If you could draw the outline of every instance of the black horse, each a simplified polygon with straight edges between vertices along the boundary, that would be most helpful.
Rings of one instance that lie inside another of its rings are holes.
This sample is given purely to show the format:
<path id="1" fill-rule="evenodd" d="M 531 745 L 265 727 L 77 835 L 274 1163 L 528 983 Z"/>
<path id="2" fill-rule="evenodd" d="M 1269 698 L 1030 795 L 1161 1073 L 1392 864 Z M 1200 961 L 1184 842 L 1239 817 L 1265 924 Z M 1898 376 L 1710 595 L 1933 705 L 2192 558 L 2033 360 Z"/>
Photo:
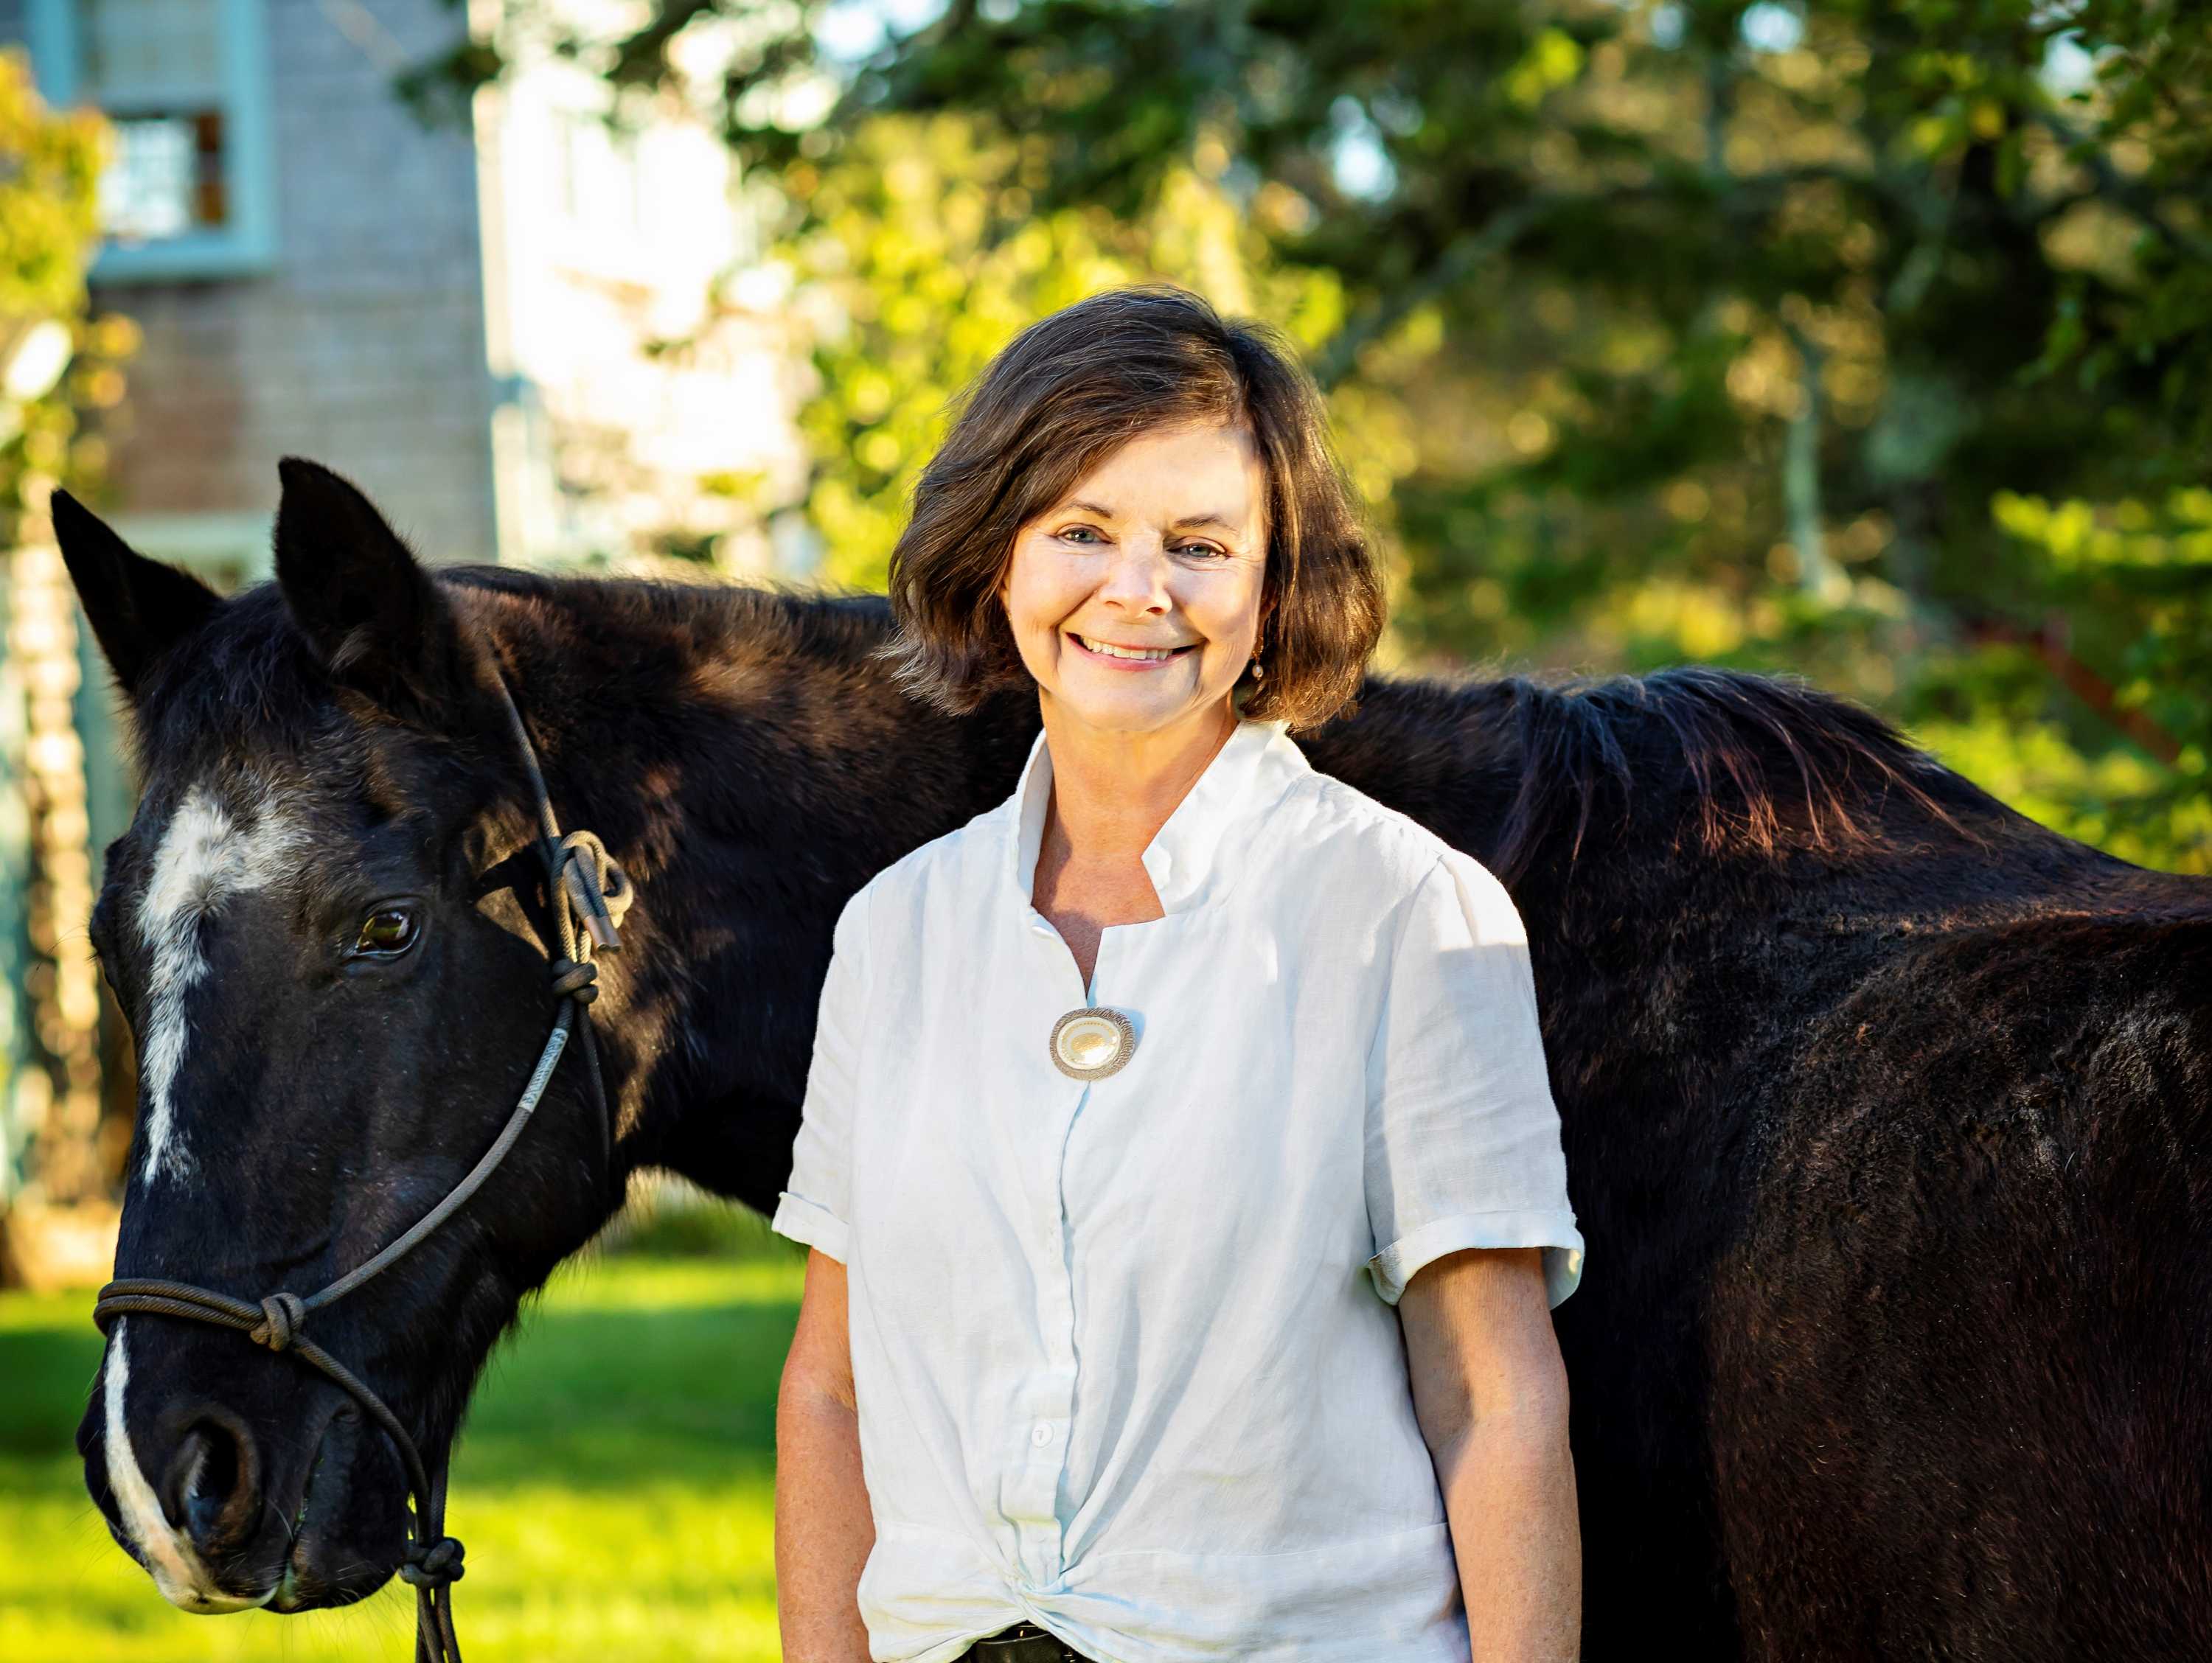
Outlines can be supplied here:
<path id="1" fill-rule="evenodd" d="M 1370 678 L 1357 713 L 1302 738 L 1315 766 L 1408 813 L 1505 877 L 1528 926 L 1589 1278 L 1556 1319 L 1572 1383 L 1591 1660 L 1646 1656 L 1656 1641 L 1696 1658 L 2023 1660 L 2204 1656 L 2212 1637 L 2212 884 L 2143 871 L 2035 827 L 1846 704 L 1777 681 L 1686 671 L 1570 687 Z M 110 853 L 93 938 L 138 1041 L 142 1082 L 117 1274 L 181 1278 L 245 1298 L 325 1284 L 410 1225 L 477 1159 L 513 1105 L 550 1017 L 528 790 L 493 677 L 514 687 L 564 824 L 598 831 L 638 891 L 593 1011 L 620 1131 L 609 1162 L 578 1071 L 563 1071 L 508 1162 L 455 1219 L 391 1273 L 313 1320 L 313 1338 L 383 1394 L 428 1455 L 449 1448 L 482 1363 L 525 1296 L 607 1219 L 631 1170 L 660 1166 L 764 1211 L 786 1178 L 832 921 L 844 898 L 888 862 L 1004 798 L 1036 729 L 1033 695 L 950 719 L 901 696 L 872 653 L 889 627 L 883 601 L 419 566 L 365 499 L 331 473 L 285 464 L 274 580 L 228 600 L 131 551 L 82 508 L 58 499 L 56 525 L 84 607 L 134 713 L 143 802 Z M 217 1329 L 143 1314 L 115 1326 L 79 1437 L 88 1485 L 119 1541 L 186 1607 L 301 1609 L 360 1599 L 402 1562 L 404 1484 L 392 1448 L 323 1378 Z"/>

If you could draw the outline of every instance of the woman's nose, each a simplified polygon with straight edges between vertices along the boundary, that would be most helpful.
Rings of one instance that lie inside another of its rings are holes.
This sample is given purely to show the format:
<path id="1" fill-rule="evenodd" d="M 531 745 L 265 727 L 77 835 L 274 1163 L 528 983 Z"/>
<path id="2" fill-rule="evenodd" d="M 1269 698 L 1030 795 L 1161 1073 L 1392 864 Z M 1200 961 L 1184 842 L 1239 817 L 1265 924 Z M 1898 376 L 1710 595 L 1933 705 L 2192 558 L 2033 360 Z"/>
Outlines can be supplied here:
<path id="1" fill-rule="evenodd" d="M 1100 598 L 1133 609 L 1168 610 L 1172 602 L 1166 586 L 1167 565 L 1161 539 L 1138 536 L 1125 539 L 1116 550 L 1100 592 Z"/>

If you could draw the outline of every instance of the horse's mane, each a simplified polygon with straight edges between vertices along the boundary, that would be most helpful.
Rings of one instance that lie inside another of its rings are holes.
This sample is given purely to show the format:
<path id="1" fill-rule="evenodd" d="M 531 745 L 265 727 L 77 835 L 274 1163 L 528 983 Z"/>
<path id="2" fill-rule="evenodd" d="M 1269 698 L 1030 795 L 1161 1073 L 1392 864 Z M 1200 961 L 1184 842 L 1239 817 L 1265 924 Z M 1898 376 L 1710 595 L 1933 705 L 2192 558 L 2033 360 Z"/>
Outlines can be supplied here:
<path id="1" fill-rule="evenodd" d="M 1664 804 L 1671 815 L 1686 795 L 1690 830 L 1702 853 L 1771 855 L 1803 848 L 1840 855 L 1868 849 L 1885 836 L 1884 812 L 1899 801 L 1972 840 L 1978 836 L 1954 812 L 1977 792 L 1875 713 L 1792 679 L 1692 665 L 1638 676 L 1546 680 L 1516 676 L 1486 684 L 1484 694 L 1504 706 L 1492 719 L 1509 725 L 1517 744 L 1519 784 L 1503 828 L 1497 859 L 1502 872 L 1518 876 L 1546 850 L 1562 848 L 1571 861 L 1601 815 L 1611 812 L 1624 826 L 1641 806 Z"/>
<path id="2" fill-rule="evenodd" d="M 1869 848 L 1884 835 L 1884 810 L 1900 805 L 1973 839 L 1954 810 L 1989 800 L 1870 711 L 1790 678 L 1684 666 L 1637 677 L 1397 680 L 1399 689 L 1420 688 L 1407 713 L 1415 724 L 1443 729 L 1472 719 L 1497 735 L 1513 795 L 1493 859 L 1502 875 L 1519 876 L 1550 850 L 1577 855 L 1592 833 L 1660 809 L 1678 829 L 1688 804 L 1687 829 L 1704 852 L 1773 855 L 1801 848 L 1844 854 Z M 594 618 L 642 629 L 708 627 L 727 640 L 802 662 L 855 663 L 882 646 L 891 616 L 883 595 L 763 585 L 692 585 L 663 580 L 546 574 L 512 567 L 458 565 L 435 568 L 448 586 L 501 595 L 565 628 Z M 235 730 L 243 718 L 276 741 L 304 749 L 330 740 L 326 679 L 271 580 L 240 592 L 203 627 L 149 705 L 179 735 Z"/>
<path id="3" fill-rule="evenodd" d="M 879 594 L 838 591 L 752 579 L 742 583 L 689 583 L 673 578 L 540 573 L 522 567 L 459 563 L 437 568 L 437 575 L 451 586 L 506 594 L 550 612 L 622 617 L 641 627 L 696 627 L 702 616 L 712 618 L 733 641 L 781 644 L 807 657 L 843 658 L 864 652 L 879 641 L 890 616 L 888 598 Z"/>
<path id="4" fill-rule="evenodd" d="M 771 586 L 686 584 L 664 580 L 546 574 L 515 567 L 459 563 L 432 569 L 448 586 L 510 596 L 522 609 L 574 625 L 580 621 L 620 619 L 642 626 L 695 627 L 707 618 L 728 639 L 800 656 L 845 662 L 860 658 L 881 639 L 890 614 L 884 597 L 787 590 Z M 288 750 L 301 751 L 330 743 L 334 729 L 327 697 L 330 679 L 291 617 L 278 583 L 270 579 L 242 589 L 227 600 L 161 671 L 131 728 L 143 760 L 154 738 L 143 729 L 146 715 L 180 738 L 251 726 L 257 735 Z"/>

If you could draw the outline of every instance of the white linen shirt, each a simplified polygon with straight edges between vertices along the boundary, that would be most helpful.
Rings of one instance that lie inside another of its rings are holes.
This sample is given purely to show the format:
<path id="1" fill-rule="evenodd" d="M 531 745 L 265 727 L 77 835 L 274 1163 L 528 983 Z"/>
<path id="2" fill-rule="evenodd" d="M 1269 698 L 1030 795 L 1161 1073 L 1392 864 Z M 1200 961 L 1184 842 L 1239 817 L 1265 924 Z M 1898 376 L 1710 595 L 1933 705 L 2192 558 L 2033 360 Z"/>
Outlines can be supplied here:
<path id="1" fill-rule="evenodd" d="M 791 1177 L 771 1228 L 844 1262 L 863 1473 L 877 1534 L 857 1589 L 873 1660 L 941 1663 L 1014 1622 L 1037 1623 L 1100 1663 L 1243 1658 L 1277 1663 L 1466 1663 L 1469 1636 L 1437 1474 L 1415 1419 L 1395 1302 L 1422 1265 L 1463 1247 L 1540 1247 L 1551 1305 L 1573 1291 L 1582 1263 L 1521 919 L 1493 876 L 1409 818 L 1311 767 L 1281 722 L 1242 719 L 1141 856 L 1165 916 L 1104 928 L 1088 990 L 1066 942 L 1031 901 L 1053 774 L 1042 731 L 1010 798 L 893 864 L 849 900 L 837 920 Z M 1126 1013 L 1138 1037 L 1125 1067 L 1089 1083 L 1060 1074 L 1047 1047 L 1056 1018 L 1094 1002 Z"/>

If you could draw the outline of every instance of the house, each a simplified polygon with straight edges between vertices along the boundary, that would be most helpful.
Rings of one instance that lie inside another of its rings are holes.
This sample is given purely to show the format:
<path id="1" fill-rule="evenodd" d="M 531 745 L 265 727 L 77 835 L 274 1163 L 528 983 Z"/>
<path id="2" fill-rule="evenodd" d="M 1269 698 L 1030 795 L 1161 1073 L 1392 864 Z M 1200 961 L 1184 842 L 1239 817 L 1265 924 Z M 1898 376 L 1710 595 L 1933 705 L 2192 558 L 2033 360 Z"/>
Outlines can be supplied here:
<path id="1" fill-rule="evenodd" d="M 528 37 L 502 39 L 514 72 L 431 121 L 396 91 L 401 75 L 502 20 L 490 0 L 0 0 L 0 45 L 24 46 L 47 101 L 100 107 L 118 142 L 100 191 L 104 240 L 91 274 L 94 312 L 127 315 L 143 333 L 123 403 L 98 423 L 110 460 L 102 510 L 136 547 L 230 589 L 268 574 L 279 457 L 300 453 L 331 465 L 367 489 L 425 560 L 619 565 L 677 558 L 731 576 L 806 577 L 810 543 L 795 514 L 772 523 L 757 504 L 793 499 L 806 464 L 793 414 L 805 369 L 787 343 L 756 228 L 725 148 L 694 112 L 664 96 L 614 122 L 607 83 Z M 87 1059 L 39 1047 L 40 1003 L 84 980 L 62 956 L 98 882 L 99 852 L 126 827 L 134 805 L 101 670 L 79 619 L 70 752 L 25 737 L 22 680 L 0 674 L 0 872 L 40 873 L 45 838 L 66 818 L 77 841 L 61 918 L 0 914 L 0 959 L 26 1009 L 0 1027 L 6 1083 L 0 1094 L 0 1215 L 29 1180 L 35 1143 L 111 1170 L 133 1095 L 112 1005 L 103 1021 L 106 1080 L 86 1085 Z M 83 774 L 54 786 L 74 806 L 41 818 L 24 761 L 33 750 Z M 55 571 L 29 597 L 66 635 L 72 610 Z M 565 17 L 622 19 L 617 0 L 569 0 Z"/>
<path id="2" fill-rule="evenodd" d="M 810 567 L 802 535 L 769 538 L 750 502 L 804 470 L 792 410 L 795 373 L 775 315 L 708 303 L 717 280 L 742 276 L 760 253 L 726 152 L 706 124 L 666 101 L 615 128 L 605 82 L 526 39 L 505 42 L 519 71 L 443 121 L 425 121 L 394 90 L 398 76 L 452 48 L 471 13 L 439 0 L 0 0 L 0 40 L 24 41 L 50 102 L 93 102 L 108 114 L 119 143 L 101 196 L 108 240 L 92 271 L 96 307 L 129 314 L 144 333 L 125 408 L 110 425 L 112 508 L 137 546 L 230 584 L 265 573 L 279 456 L 307 454 L 356 479 L 429 559 L 566 561 L 672 551 L 708 555 L 726 571 L 799 575 Z M 608 0 L 567 11 L 615 15 Z"/>

